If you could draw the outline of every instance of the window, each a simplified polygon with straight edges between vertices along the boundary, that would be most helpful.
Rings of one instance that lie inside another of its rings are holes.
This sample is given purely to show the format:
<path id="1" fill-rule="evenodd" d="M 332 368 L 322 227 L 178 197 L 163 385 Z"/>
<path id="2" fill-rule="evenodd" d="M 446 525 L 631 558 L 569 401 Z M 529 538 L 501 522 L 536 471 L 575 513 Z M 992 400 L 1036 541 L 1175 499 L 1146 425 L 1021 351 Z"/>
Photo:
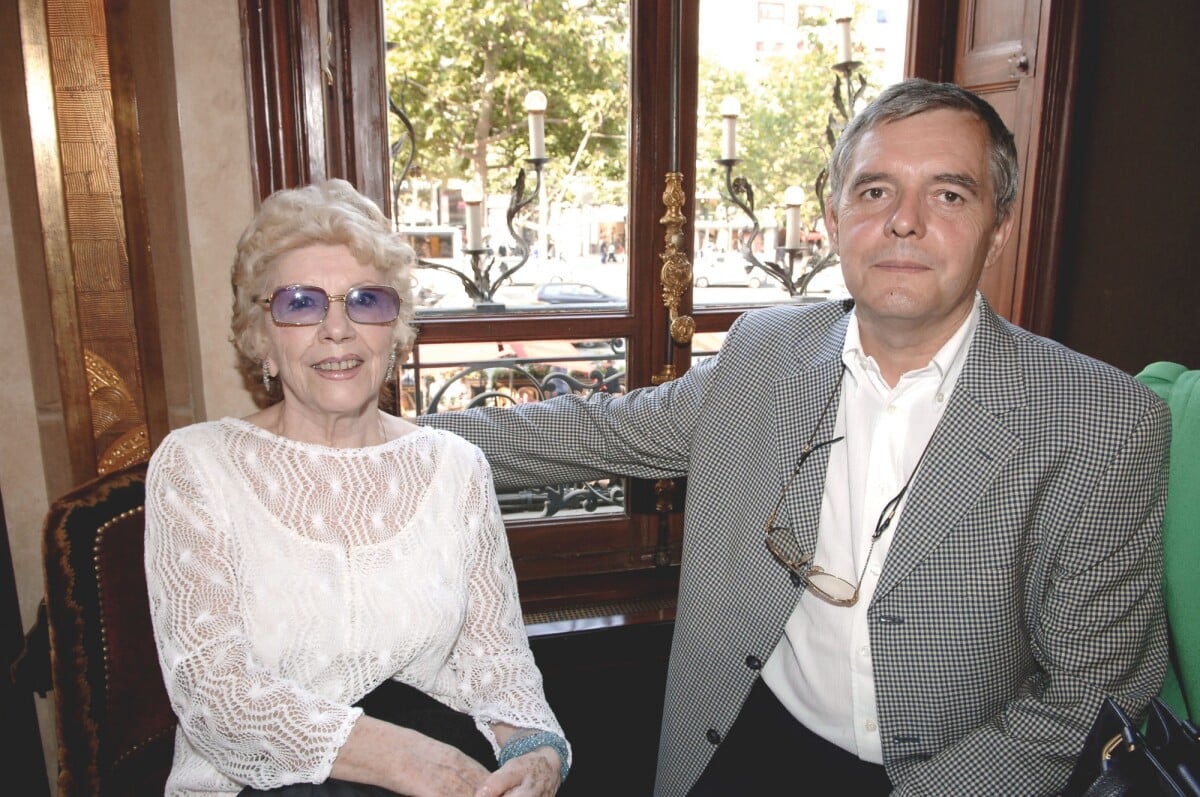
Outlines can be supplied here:
<path id="1" fill-rule="evenodd" d="M 393 217 L 398 225 L 457 226 L 464 251 L 456 260 L 420 258 L 421 281 L 443 297 L 435 308 L 422 308 L 429 317 L 453 310 L 517 313 L 543 308 L 546 303 L 592 305 L 600 295 L 617 310 L 627 299 L 628 128 L 630 15 L 626 0 L 555 3 L 498 2 L 486 16 L 463 13 L 459 5 L 428 0 L 383 0 Z M 593 293 L 542 288 L 562 281 L 594 284 Z M 554 41 L 572 41 L 569 48 L 543 46 Z"/>
<path id="2" fill-rule="evenodd" d="M 765 23 L 773 22 L 782 23 L 784 19 L 785 12 L 783 3 L 760 2 L 758 5 L 758 22 Z"/>

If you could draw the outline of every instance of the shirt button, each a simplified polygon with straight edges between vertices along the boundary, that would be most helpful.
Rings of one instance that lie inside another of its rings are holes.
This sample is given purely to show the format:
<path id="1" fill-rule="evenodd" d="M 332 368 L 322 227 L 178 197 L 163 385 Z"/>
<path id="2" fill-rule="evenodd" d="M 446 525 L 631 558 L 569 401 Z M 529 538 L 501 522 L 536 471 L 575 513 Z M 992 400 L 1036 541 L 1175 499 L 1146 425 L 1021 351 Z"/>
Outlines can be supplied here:
<path id="1" fill-rule="evenodd" d="M 897 411 L 896 405 L 888 405 L 886 411 L 888 415 L 894 415 Z"/>
<path id="2" fill-rule="evenodd" d="M 945 402 L 945 395 L 940 392 L 935 395 L 935 402 L 939 404 Z"/>
<path id="3" fill-rule="evenodd" d="M 706 734 L 706 738 L 711 744 L 716 745 L 720 743 L 722 738 L 720 733 L 714 729 L 709 729 Z"/>
<path id="4" fill-rule="evenodd" d="M 869 733 L 873 733 L 877 731 L 877 723 L 873 720 L 867 720 L 864 724 L 865 731 Z"/>
<path id="5" fill-rule="evenodd" d="M 859 650 L 859 655 L 863 658 L 870 658 L 870 647 L 864 644 Z"/>

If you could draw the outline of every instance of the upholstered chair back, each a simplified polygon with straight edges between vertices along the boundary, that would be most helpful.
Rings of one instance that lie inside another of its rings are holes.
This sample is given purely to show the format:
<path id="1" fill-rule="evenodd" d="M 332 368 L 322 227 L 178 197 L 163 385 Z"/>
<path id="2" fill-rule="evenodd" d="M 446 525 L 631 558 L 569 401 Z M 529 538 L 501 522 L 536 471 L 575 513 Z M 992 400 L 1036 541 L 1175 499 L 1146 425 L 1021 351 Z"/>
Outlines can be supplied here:
<path id="1" fill-rule="evenodd" d="M 140 463 L 101 477 L 75 489 L 52 504 L 44 526 L 46 601 L 59 763 L 58 797 L 162 794 L 171 763 L 176 720 L 165 693 L 151 630 L 143 561 L 145 463 Z"/>

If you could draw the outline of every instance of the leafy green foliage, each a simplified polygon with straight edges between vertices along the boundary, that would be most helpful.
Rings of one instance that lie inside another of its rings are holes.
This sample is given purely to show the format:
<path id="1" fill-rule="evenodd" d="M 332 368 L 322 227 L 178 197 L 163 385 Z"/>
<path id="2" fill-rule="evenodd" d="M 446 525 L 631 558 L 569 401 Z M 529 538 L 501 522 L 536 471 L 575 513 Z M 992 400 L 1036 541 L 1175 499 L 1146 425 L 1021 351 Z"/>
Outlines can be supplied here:
<path id="1" fill-rule="evenodd" d="M 628 2 L 623 0 L 388 0 L 385 4 L 388 76 L 391 101 L 411 119 L 418 140 L 411 176 L 444 183 L 454 179 L 477 179 L 488 193 L 507 193 L 529 153 L 525 95 L 536 88 L 548 96 L 545 133 L 548 162 L 544 179 L 549 186 L 575 185 L 570 175 L 587 175 L 593 191 L 608 180 L 624 179 L 628 105 Z M 407 140 L 401 123 L 392 115 L 388 137 L 395 143 Z"/>

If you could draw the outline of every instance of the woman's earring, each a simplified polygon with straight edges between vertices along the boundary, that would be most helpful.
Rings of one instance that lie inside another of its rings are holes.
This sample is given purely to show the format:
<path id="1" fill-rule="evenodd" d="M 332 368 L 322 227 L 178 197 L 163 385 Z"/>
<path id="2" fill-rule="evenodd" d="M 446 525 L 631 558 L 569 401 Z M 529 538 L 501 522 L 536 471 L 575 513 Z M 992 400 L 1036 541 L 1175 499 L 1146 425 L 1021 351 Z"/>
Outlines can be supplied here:
<path id="1" fill-rule="evenodd" d="M 269 363 L 265 358 L 262 362 L 262 380 L 264 387 L 269 394 L 271 387 L 271 377 Z"/>
<path id="2" fill-rule="evenodd" d="M 390 382 L 393 377 L 397 355 L 396 349 L 392 349 L 389 355 L 387 368 L 385 374 L 385 384 Z"/>

